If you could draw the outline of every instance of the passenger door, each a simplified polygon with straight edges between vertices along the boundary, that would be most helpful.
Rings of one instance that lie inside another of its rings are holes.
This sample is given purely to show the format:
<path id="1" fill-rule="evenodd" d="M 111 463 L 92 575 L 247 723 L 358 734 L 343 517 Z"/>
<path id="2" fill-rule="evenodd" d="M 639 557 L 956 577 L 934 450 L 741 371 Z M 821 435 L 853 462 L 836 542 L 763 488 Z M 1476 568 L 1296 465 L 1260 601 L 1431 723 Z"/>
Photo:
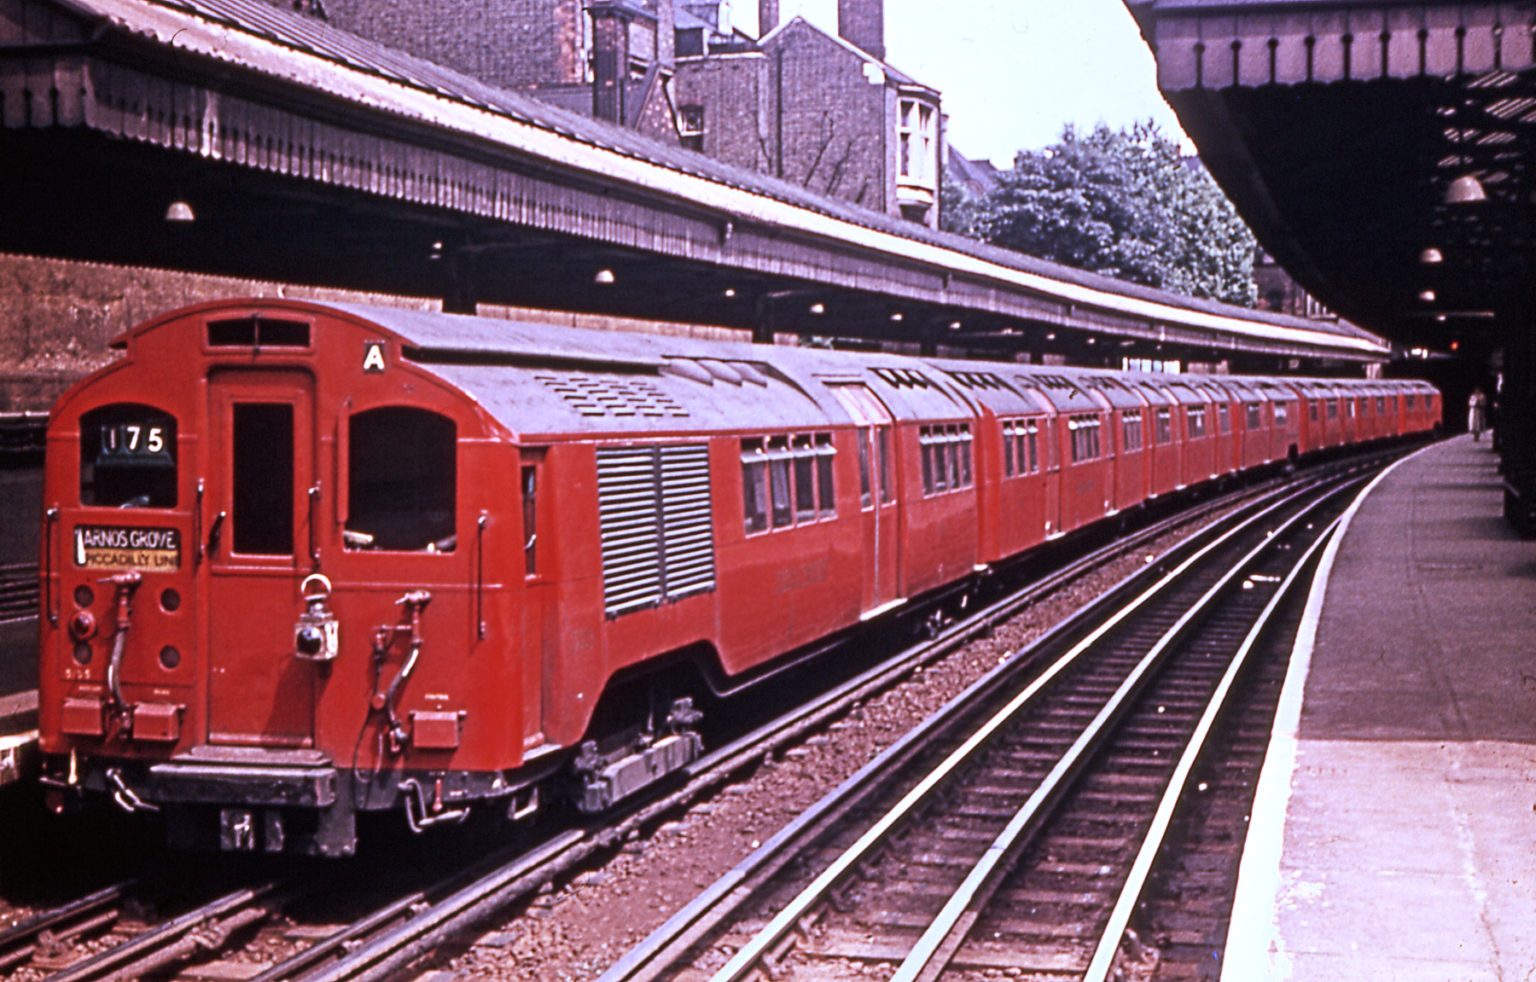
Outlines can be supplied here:
<path id="1" fill-rule="evenodd" d="M 892 417 L 887 409 L 871 391 L 861 385 L 837 385 L 831 390 L 857 423 L 860 482 L 860 502 L 864 544 L 865 568 L 862 608 L 865 617 L 872 616 L 900 598 L 900 566 L 897 505 L 898 493 L 895 436 Z"/>
<path id="2" fill-rule="evenodd" d="M 207 738 L 210 743 L 297 749 L 313 745 L 315 665 L 294 656 L 294 627 L 302 606 L 298 582 L 312 569 L 311 488 L 315 487 L 312 379 L 304 372 L 233 370 L 216 374 L 211 380 L 207 488 L 202 521 L 208 601 L 203 611 L 208 685 Z"/>

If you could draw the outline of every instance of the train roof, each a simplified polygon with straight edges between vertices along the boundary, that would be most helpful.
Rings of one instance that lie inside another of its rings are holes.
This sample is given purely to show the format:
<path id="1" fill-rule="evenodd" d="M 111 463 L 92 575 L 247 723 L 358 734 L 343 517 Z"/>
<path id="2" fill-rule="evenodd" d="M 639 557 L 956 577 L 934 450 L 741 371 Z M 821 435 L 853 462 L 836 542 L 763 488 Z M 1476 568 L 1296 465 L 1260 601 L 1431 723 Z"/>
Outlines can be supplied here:
<path id="1" fill-rule="evenodd" d="M 864 385 L 875 391 L 897 420 L 964 419 L 973 414 L 968 404 L 932 365 L 897 354 L 860 354 L 805 347 L 775 346 L 664 335 L 620 332 L 352 304 L 332 304 L 337 308 L 398 335 L 406 357 L 464 391 L 515 433 L 688 431 L 805 429 L 851 422 L 852 418 L 833 392 L 838 385 Z"/>
<path id="2" fill-rule="evenodd" d="M 1107 405 L 1125 408 L 1231 398 L 1290 398 L 1297 387 L 1315 398 L 1341 392 L 1387 391 L 1383 386 L 1433 388 L 1421 382 L 1346 382 L 1278 377 L 1233 379 L 905 356 L 613 331 L 342 302 L 243 299 L 207 304 L 171 314 L 131 330 L 119 345 L 136 335 L 192 316 L 213 323 L 225 310 L 246 317 L 338 313 L 398 342 L 403 357 L 458 389 L 518 438 L 581 432 L 626 435 L 792 431 L 851 424 L 855 419 L 836 391 L 839 386 L 863 386 L 874 392 L 896 421 L 964 421 L 983 405 L 998 415 L 1095 412 Z"/>

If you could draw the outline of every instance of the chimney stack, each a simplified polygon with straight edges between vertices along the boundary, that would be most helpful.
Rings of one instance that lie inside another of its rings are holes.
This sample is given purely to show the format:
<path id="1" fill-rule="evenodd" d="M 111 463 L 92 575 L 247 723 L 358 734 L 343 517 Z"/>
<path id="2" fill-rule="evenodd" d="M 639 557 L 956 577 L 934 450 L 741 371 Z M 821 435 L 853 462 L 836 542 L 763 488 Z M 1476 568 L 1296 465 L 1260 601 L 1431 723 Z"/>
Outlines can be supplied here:
<path id="1" fill-rule="evenodd" d="M 883 0 L 838 0 L 838 32 L 841 37 L 881 61 L 885 60 L 883 21 Z"/>
<path id="2" fill-rule="evenodd" d="M 758 4 L 759 20 L 759 38 L 766 36 L 778 26 L 779 18 L 779 0 L 759 0 Z"/>

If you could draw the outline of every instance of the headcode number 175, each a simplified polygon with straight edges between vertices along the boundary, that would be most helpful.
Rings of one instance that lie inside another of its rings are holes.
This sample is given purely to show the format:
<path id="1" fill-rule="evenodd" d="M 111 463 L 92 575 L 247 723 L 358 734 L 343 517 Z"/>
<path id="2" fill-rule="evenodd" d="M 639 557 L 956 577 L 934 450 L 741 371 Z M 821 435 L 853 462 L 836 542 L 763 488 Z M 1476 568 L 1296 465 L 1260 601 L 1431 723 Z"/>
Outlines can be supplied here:
<path id="1" fill-rule="evenodd" d="M 144 457 L 164 456 L 167 452 L 167 431 L 163 425 L 127 422 L 101 427 L 101 450 L 104 455 Z"/>

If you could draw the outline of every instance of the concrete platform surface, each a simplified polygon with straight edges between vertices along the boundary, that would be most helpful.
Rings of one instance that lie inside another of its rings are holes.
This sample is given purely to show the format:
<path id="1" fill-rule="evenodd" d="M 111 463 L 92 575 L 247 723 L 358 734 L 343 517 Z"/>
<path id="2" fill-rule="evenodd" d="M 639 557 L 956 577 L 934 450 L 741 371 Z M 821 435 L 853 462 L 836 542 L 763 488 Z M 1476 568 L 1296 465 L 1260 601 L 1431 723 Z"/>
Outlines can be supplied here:
<path id="1" fill-rule="evenodd" d="M 1450 982 L 1454 980 L 1536 981 L 1536 542 L 1518 540 L 1501 520 L 1502 488 L 1490 445 L 1461 437 L 1429 447 L 1395 467 L 1364 496 L 1318 571 L 1255 804 L 1221 978 L 1233 982 L 1257 980 Z"/>

